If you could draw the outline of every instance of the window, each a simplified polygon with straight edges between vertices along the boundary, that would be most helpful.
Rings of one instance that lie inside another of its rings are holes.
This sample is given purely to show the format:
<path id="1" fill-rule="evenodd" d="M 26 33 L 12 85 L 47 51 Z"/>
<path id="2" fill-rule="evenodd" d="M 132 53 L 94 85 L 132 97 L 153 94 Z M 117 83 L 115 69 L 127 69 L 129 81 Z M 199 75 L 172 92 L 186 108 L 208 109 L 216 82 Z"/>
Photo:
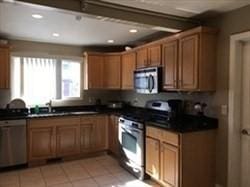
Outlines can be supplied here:
<path id="1" fill-rule="evenodd" d="M 80 61 L 64 59 L 46 58 L 19 57 L 18 57 L 13 57 L 12 64 L 12 98 L 23 98 L 28 105 L 44 104 L 50 100 L 59 99 L 63 99 L 80 98 L 81 86 L 81 63 Z"/>

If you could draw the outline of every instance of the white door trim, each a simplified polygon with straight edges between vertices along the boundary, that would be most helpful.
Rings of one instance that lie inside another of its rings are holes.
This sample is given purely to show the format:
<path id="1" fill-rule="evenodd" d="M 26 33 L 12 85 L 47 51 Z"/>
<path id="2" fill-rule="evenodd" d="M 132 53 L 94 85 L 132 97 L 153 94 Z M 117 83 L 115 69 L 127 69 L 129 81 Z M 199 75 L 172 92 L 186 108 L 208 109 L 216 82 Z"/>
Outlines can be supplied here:
<path id="1" fill-rule="evenodd" d="M 228 119 L 229 123 L 228 132 L 228 187 L 233 187 L 238 186 L 240 187 L 241 173 L 241 127 L 241 97 L 242 91 L 241 86 L 242 80 L 241 82 L 242 76 L 242 46 L 244 41 L 250 41 L 250 31 L 247 32 L 231 35 L 230 40 L 230 59 L 229 82 L 229 112 Z"/>

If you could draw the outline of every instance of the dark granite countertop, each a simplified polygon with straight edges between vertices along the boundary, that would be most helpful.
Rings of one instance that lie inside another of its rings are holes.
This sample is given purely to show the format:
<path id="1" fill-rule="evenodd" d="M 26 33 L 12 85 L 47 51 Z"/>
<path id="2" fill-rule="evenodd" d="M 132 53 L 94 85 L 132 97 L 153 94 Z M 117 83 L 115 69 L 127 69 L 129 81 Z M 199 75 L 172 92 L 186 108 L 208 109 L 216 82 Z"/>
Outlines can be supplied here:
<path id="1" fill-rule="evenodd" d="M 214 118 L 211 118 L 203 116 L 185 115 L 169 122 L 158 122 L 156 123 L 151 121 L 147 117 L 150 111 L 144 108 L 131 107 L 131 106 L 120 109 L 110 109 L 104 106 L 75 106 L 71 107 L 53 107 L 53 113 L 48 113 L 48 108 L 40 108 L 40 114 L 35 114 L 33 109 L 31 109 L 31 114 L 24 116 L 13 116 L 15 115 L 5 116 L 0 113 L 0 120 L 7 120 L 30 119 L 44 118 L 53 117 L 76 116 L 90 115 L 103 114 L 107 114 L 121 116 L 125 116 L 129 114 L 133 114 L 133 115 L 138 117 L 142 122 L 145 122 L 146 126 L 152 126 L 170 131 L 182 133 L 187 132 L 200 131 L 205 130 L 214 129 L 218 128 L 218 120 Z"/>

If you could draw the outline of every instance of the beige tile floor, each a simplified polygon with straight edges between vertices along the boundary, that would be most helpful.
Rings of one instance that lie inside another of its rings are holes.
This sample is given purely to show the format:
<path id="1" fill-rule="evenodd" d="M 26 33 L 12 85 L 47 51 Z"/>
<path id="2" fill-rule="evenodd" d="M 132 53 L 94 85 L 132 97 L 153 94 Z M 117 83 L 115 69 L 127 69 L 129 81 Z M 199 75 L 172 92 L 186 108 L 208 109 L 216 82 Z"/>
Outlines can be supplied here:
<path id="1" fill-rule="evenodd" d="M 55 164 L 34 168 L 26 169 L 4 173 L 0 173 L 0 187 L 160 187 L 157 184 L 149 180 L 143 182 L 138 180 L 131 175 L 129 173 L 119 166 L 118 162 L 113 158 L 107 155 L 74 161 Z"/>

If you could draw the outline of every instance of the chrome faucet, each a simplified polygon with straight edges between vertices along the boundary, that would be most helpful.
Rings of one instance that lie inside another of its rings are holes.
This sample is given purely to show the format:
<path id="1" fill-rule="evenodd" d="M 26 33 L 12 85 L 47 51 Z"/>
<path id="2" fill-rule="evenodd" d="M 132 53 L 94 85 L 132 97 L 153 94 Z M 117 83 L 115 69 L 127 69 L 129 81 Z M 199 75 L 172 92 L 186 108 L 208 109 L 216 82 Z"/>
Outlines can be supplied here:
<path id="1" fill-rule="evenodd" d="M 52 100 L 48 100 L 50 101 L 44 105 L 48 106 L 49 113 L 53 112 L 52 111 Z"/>

